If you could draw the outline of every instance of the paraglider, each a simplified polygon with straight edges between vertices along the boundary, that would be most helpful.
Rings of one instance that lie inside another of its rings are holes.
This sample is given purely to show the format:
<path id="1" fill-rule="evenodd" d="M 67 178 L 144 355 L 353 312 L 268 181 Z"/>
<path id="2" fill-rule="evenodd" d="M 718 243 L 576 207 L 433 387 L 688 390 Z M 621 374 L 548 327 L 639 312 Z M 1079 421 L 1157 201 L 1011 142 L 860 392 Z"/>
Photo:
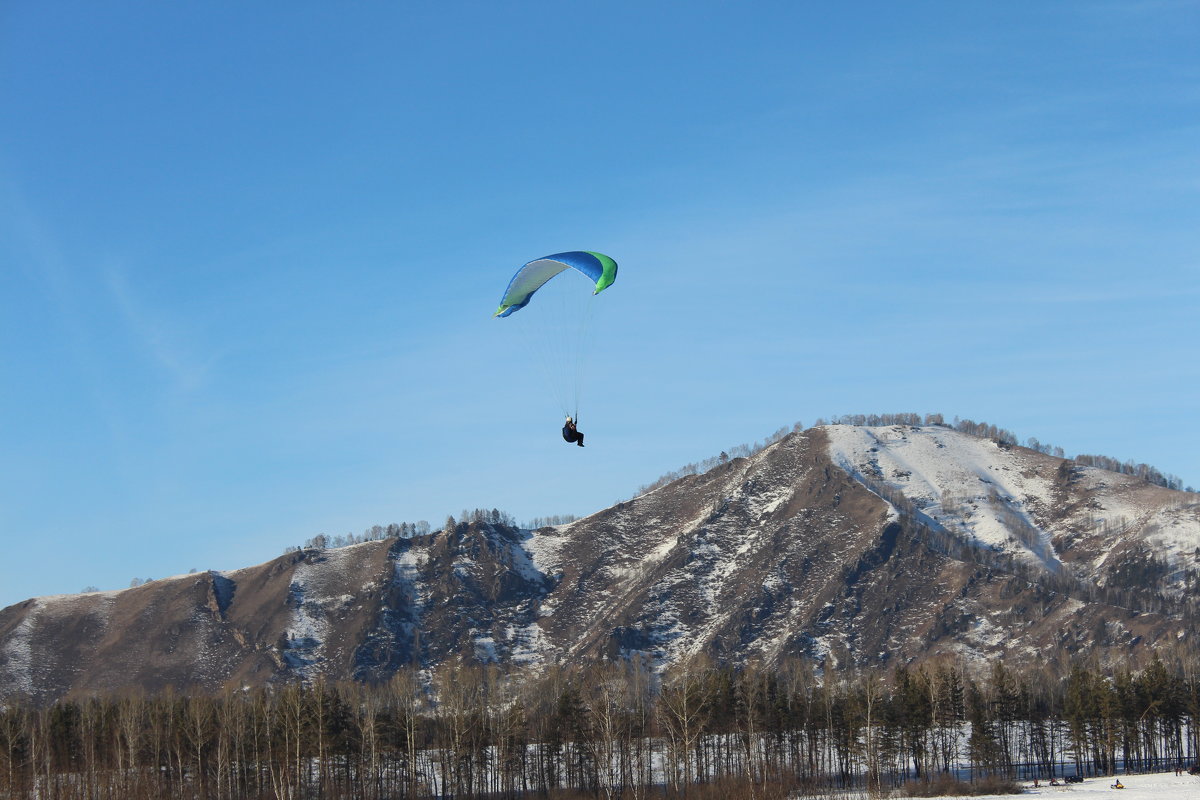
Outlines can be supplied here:
<path id="1" fill-rule="evenodd" d="M 518 326 L 531 337 L 526 352 L 540 357 L 552 390 L 567 420 L 562 430 L 564 441 L 583 447 L 583 435 L 577 428 L 579 399 L 582 393 L 585 361 L 591 341 L 590 332 L 595 297 L 613 284 L 617 274 L 617 264 L 611 257 L 594 251 L 570 251 L 542 257 L 526 263 L 511 278 L 493 317 L 509 317 L 530 304 L 536 293 L 542 292 L 533 310 L 520 315 Z"/>
<path id="2" fill-rule="evenodd" d="M 611 257 L 591 251 L 571 251 L 544 257 L 527 263 L 512 277 L 494 317 L 506 317 L 528 305 L 534 293 L 553 278 L 567 269 L 573 268 L 592 280 L 595 285 L 593 295 L 599 294 L 616 280 L 617 264 Z"/>
<path id="3" fill-rule="evenodd" d="M 575 442 L 580 447 L 584 447 L 584 435 L 577 430 L 576 423 L 569 415 L 562 430 L 562 434 L 565 441 L 569 443 Z"/>

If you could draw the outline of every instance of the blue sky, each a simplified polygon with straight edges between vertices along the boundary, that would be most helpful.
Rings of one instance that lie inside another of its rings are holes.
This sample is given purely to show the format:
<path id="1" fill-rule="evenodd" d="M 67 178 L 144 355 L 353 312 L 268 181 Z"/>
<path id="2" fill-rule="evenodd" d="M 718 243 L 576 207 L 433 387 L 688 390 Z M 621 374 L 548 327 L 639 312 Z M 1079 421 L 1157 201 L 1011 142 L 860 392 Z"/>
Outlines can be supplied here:
<path id="1" fill-rule="evenodd" d="M 65 3 L 0 4 L 0 607 L 36 595 L 128 586 L 130 579 L 257 564 L 310 537 L 497 506 L 520 518 L 601 510 L 666 472 L 790 424 L 843 413 L 936 412 L 988 421 L 1066 449 L 1149 463 L 1200 486 L 1196 425 L 1200 393 L 1200 6 L 1193 2 L 985 3 Z M 559 411 L 520 340 L 491 314 L 512 272 L 528 259 L 567 249 L 602 250 L 621 263 L 618 283 L 601 297 L 582 416 L 589 446 L 581 452 L 558 439 Z"/>

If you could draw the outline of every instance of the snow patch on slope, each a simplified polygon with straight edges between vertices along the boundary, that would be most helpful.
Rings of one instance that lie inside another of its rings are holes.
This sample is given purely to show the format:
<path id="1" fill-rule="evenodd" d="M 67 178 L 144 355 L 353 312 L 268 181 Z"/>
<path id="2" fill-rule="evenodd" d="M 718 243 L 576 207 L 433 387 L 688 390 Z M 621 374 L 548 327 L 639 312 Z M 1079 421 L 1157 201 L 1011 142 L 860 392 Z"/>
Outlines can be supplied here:
<path id="1" fill-rule="evenodd" d="M 411 616 L 408 624 L 414 628 L 418 626 L 428 604 L 429 596 L 428 590 L 420 580 L 420 569 L 428 562 L 428 551 L 410 548 L 394 559 L 395 578 L 411 608 Z"/>
<path id="2" fill-rule="evenodd" d="M 887 426 L 871 427 L 836 425 L 825 427 L 832 461 L 877 494 L 882 489 L 900 494 L 913 503 L 918 512 L 939 526 L 961 533 L 980 545 L 999 551 L 1006 551 L 1025 561 L 1036 562 L 1055 572 L 1061 567 L 1048 534 L 1040 529 L 1026 508 L 1031 503 L 1051 504 L 1052 484 L 1023 461 L 1023 454 L 988 440 L 940 427 Z"/>
<path id="3" fill-rule="evenodd" d="M 1169 490 L 1146 483 L 1138 478 L 1091 467 L 1077 467 L 1088 489 L 1103 493 L 1101 502 L 1089 509 L 1089 514 L 1097 524 L 1104 523 L 1114 530 L 1139 529 L 1150 546 L 1175 554 L 1190 554 L 1200 547 L 1200 502 L 1194 502 L 1195 495 L 1171 493 L 1178 497 L 1192 499 L 1164 505 L 1163 497 Z"/>
<path id="4" fill-rule="evenodd" d="M 523 665 L 538 663 L 544 661 L 546 654 L 552 651 L 552 647 L 545 637 L 542 629 L 536 622 L 519 627 L 509 625 L 505 631 L 505 638 L 510 644 L 510 659 L 514 664 Z"/>
<path id="5" fill-rule="evenodd" d="M 311 679 L 321 671 L 325 656 L 325 647 L 329 639 L 331 611 L 354 602 L 354 596 L 342 594 L 326 595 L 325 581 L 344 572 L 346 562 L 357 555 L 357 549 L 371 544 L 367 543 L 322 551 L 319 560 L 301 562 L 295 569 L 289 589 L 288 603 L 295 608 L 286 631 L 286 647 L 283 655 L 288 664 L 305 679 Z"/>
<path id="6" fill-rule="evenodd" d="M 530 565 L 540 573 L 548 575 L 559 570 L 561 566 L 561 549 L 568 539 L 564 532 L 570 525 L 554 527 L 550 533 L 530 530 L 521 530 L 526 536 L 522 543 L 521 548 L 528 556 Z"/>
<path id="7" fill-rule="evenodd" d="M 0 653 L 0 685 L 10 687 L 14 693 L 30 694 L 34 691 L 32 645 L 32 636 L 41 606 L 40 600 L 35 599 L 20 624 L 14 629 Z"/>

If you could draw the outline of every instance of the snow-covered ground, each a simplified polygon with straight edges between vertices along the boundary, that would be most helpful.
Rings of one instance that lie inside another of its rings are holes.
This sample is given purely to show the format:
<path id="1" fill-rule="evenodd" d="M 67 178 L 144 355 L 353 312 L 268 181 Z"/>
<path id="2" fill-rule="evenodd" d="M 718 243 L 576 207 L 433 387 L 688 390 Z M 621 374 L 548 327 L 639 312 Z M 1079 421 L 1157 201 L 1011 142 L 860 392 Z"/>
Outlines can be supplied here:
<path id="1" fill-rule="evenodd" d="M 1116 778 L 1100 777 L 1087 779 L 1083 783 L 1049 787 L 1043 780 L 1037 788 L 1028 783 L 1025 793 L 1017 795 L 1002 795 L 997 797 L 1025 800 L 1032 797 L 1041 797 L 1047 800 L 1125 800 L 1197 800 L 1200 796 L 1200 777 L 1186 775 L 1177 776 L 1172 772 L 1141 775 L 1118 776 L 1125 789 L 1111 788 Z"/>

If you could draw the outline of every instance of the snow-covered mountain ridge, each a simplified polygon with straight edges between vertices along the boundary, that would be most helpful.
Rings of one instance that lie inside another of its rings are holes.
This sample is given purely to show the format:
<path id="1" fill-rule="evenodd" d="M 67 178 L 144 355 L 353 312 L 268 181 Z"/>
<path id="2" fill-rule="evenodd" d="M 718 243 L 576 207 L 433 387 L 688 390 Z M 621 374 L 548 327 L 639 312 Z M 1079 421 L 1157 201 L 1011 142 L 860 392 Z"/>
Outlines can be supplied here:
<path id="1" fill-rule="evenodd" d="M 834 426 L 827 428 L 831 459 L 869 487 L 882 487 L 901 494 L 934 524 L 960 533 L 981 545 L 1006 552 L 1055 572 L 1061 567 L 1059 547 L 1069 562 L 1102 587 L 1109 580 L 1105 568 L 1109 558 L 1132 546 L 1143 545 L 1172 567 L 1166 587 L 1182 594 L 1189 563 L 1194 573 L 1200 545 L 1200 495 L 1171 491 L 1136 478 L 1047 456 L 1038 452 L 937 427 L 893 426 L 877 428 Z"/>
<path id="2" fill-rule="evenodd" d="M 180 576 L 121 591 L 34 599 L 0 610 L 0 696 L 17 691 L 45 700 L 72 691 L 196 686 L 209 689 L 291 679 L 383 679 L 406 663 L 430 667 L 458 658 L 517 666 L 641 654 L 663 664 L 700 653 L 721 661 L 811 659 L 825 669 L 906 662 L 944 652 L 966 658 L 1066 659 L 1083 652 L 1115 661 L 1142 647 L 1193 646 L 1196 584 L 1200 563 L 1200 507 L 1197 496 L 943 427 L 830 425 L 788 435 L 759 452 L 686 477 L 567 525 L 530 531 L 477 522 L 422 536 L 293 553 L 245 570 Z"/>

